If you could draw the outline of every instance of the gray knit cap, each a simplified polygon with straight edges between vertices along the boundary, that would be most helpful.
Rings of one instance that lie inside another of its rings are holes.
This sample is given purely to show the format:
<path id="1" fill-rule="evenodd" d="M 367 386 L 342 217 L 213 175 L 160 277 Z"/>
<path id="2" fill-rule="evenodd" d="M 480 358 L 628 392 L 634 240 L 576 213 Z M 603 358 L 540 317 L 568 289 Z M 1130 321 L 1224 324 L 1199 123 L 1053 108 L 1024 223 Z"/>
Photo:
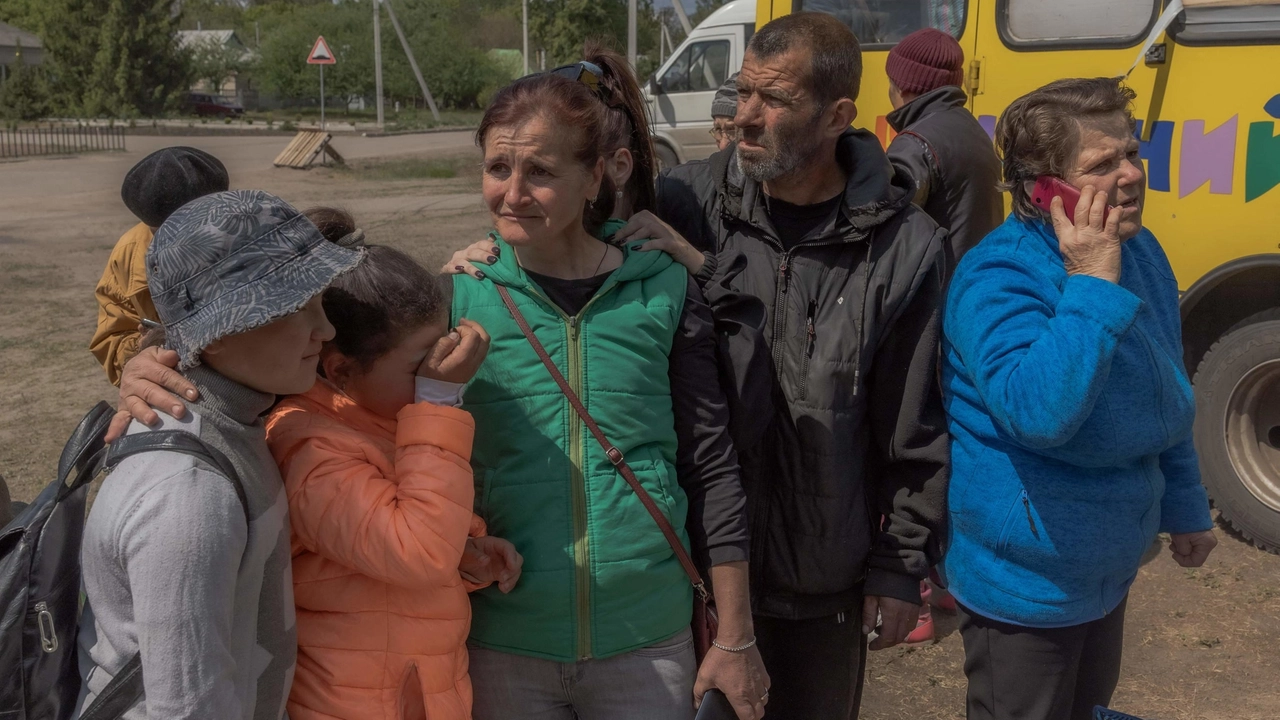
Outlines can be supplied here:
<path id="1" fill-rule="evenodd" d="M 307 218 L 281 199 L 259 190 L 236 190 L 201 197 L 176 210 L 158 230 L 146 256 L 148 285 L 166 335 L 166 345 L 180 354 L 180 370 L 200 364 L 200 353 L 215 340 L 259 327 L 297 311 L 326 288 L 339 275 L 355 267 L 363 258 L 363 250 L 347 250 L 327 241 Z"/>
<path id="2" fill-rule="evenodd" d="M 733 73 L 717 91 L 714 97 L 711 108 L 711 114 L 712 118 L 723 116 L 732 117 L 736 115 L 738 92 L 737 94 L 736 79 L 739 73 Z"/>

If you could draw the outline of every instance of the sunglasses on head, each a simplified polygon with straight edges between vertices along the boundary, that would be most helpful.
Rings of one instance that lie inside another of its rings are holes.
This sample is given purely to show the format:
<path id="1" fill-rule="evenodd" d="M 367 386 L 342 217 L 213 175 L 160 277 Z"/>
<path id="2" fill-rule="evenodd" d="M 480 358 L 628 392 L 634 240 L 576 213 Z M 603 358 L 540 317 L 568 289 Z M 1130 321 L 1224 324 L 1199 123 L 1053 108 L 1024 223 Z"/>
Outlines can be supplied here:
<path id="1" fill-rule="evenodd" d="M 547 72 L 551 74 L 566 78 L 572 81 L 581 82 L 603 99 L 607 100 L 608 89 L 602 83 L 604 72 L 597 64 L 587 61 L 581 61 L 558 67 Z"/>

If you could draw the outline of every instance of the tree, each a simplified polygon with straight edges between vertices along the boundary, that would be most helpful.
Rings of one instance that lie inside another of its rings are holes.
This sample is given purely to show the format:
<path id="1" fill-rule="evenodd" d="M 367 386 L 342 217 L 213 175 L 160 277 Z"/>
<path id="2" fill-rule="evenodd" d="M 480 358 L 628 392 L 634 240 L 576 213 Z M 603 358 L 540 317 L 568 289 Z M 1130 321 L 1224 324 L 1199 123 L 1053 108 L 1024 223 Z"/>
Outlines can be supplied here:
<path id="1" fill-rule="evenodd" d="M 589 39 L 597 39 L 616 49 L 625 50 L 627 33 L 627 0 L 529 0 L 530 49 L 542 49 L 546 51 L 548 68 L 579 60 L 584 42 Z M 656 65 L 659 27 L 651 0 L 639 0 L 637 16 L 637 72 L 642 78 L 647 65 Z M 518 5 L 514 12 L 521 12 Z"/>
<path id="2" fill-rule="evenodd" d="M 154 116 L 177 104 L 189 83 L 188 59 L 178 46 L 176 32 L 179 20 L 174 11 L 174 0 L 47 0 L 48 18 L 56 18 L 57 22 L 46 22 L 43 37 L 47 57 L 51 59 L 58 92 L 69 109 L 89 116 L 110 115 L 123 117 Z"/>
<path id="3" fill-rule="evenodd" d="M 41 8 L 40 0 L 0 0 L 0 22 L 6 23 L 38 35 L 44 26 L 44 13 Z"/>
<path id="4" fill-rule="evenodd" d="M 192 75 L 195 79 L 206 81 L 214 93 L 220 92 L 227 79 L 251 69 L 254 64 L 254 58 L 244 47 L 237 44 L 223 43 L 212 37 L 206 37 L 190 48 L 189 57 Z"/>
<path id="5" fill-rule="evenodd" d="M 0 87 L 0 117 L 9 120 L 35 120 L 44 117 L 48 111 L 49 92 L 47 82 L 43 72 L 38 68 L 27 65 L 22 59 L 21 48 L 19 48 L 14 61 L 8 68 L 8 78 Z"/>
<path id="6" fill-rule="evenodd" d="M 338 62 L 325 70 L 326 95 L 372 98 L 375 94 L 371 6 L 366 2 L 331 3 L 302 8 L 278 2 L 247 14 L 260 22 L 263 31 L 259 76 L 269 89 L 287 98 L 314 98 L 319 96 L 318 69 L 305 64 L 305 55 L 318 35 L 324 35 Z M 444 107 L 473 107 L 479 104 L 481 97 L 501 79 L 495 64 L 474 39 L 486 6 L 470 0 L 395 0 L 395 10 L 434 98 Z M 384 13 L 383 34 L 384 92 L 388 97 L 421 98 L 421 92 L 390 23 Z"/>

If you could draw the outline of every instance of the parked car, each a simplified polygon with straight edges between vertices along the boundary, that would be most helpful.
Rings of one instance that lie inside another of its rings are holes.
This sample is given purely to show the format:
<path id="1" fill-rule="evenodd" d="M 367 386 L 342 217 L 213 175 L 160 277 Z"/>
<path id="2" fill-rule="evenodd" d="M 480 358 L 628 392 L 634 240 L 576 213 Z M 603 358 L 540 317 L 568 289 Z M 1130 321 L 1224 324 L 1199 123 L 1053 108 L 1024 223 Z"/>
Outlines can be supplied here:
<path id="1" fill-rule="evenodd" d="M 201 116 L 224 117 L 243 116 L 244 110 L 240 104 L 225 99 L 220 96 L 203 93 L 189 93 L 187 97 L 187 108 L 189 113 Z"/>

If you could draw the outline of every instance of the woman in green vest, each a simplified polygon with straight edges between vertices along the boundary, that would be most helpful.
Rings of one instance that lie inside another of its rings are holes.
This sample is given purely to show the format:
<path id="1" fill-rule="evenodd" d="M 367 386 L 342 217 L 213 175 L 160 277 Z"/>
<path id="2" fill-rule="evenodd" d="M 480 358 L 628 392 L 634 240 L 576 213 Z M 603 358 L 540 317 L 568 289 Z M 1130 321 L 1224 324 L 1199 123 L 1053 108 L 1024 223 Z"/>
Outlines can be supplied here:
<path id="1" fill-rule="evenodd" d="M 491 532 L 514 542 L 525 558 L 521 582 L 510 594 L 487 590 L 472 595 L 471 668 L 476 720 L 543 718 L 594 720 L 669 720 L 693 718 L 695 702 L 711 687 L 725 692 L 740 719 L 762 718 L 769 684 L 755 645 L 748 598 L 745 497 L 728 428 L 729 411 L 717 375 L 712 314 L 684 268 L 662 252 L 635 252 L 635 244 L 619 247 L 599 240 L 621 225 L 606 224 L 623 192 L 614 181 L 617 157 L 608 141 L 622 129 L 634 138 L 648 138 L 642 101 L 622 59 L 611 53 L 593 53 L 590 60 L 519 80 L 497 93 L 476 135 L 483 152 L 483 195 L 493 218 L 496 259 L 480 277 L 454 275 L 453 317 L 481 322 L 492 338 L 488 360 L 466 390 L 464 406 L 476 420 L 476 508 Z M 566 398 L 500 296 L 504 287 L 552 361 L 700 565 L 708 571 L 721 623 L 715 645 L 696 668 L 689 626 L 695 594 L 669 542 Z M 652 147 L 646 147 L 628 160 L 648 176 L 652 167 Z"/>

